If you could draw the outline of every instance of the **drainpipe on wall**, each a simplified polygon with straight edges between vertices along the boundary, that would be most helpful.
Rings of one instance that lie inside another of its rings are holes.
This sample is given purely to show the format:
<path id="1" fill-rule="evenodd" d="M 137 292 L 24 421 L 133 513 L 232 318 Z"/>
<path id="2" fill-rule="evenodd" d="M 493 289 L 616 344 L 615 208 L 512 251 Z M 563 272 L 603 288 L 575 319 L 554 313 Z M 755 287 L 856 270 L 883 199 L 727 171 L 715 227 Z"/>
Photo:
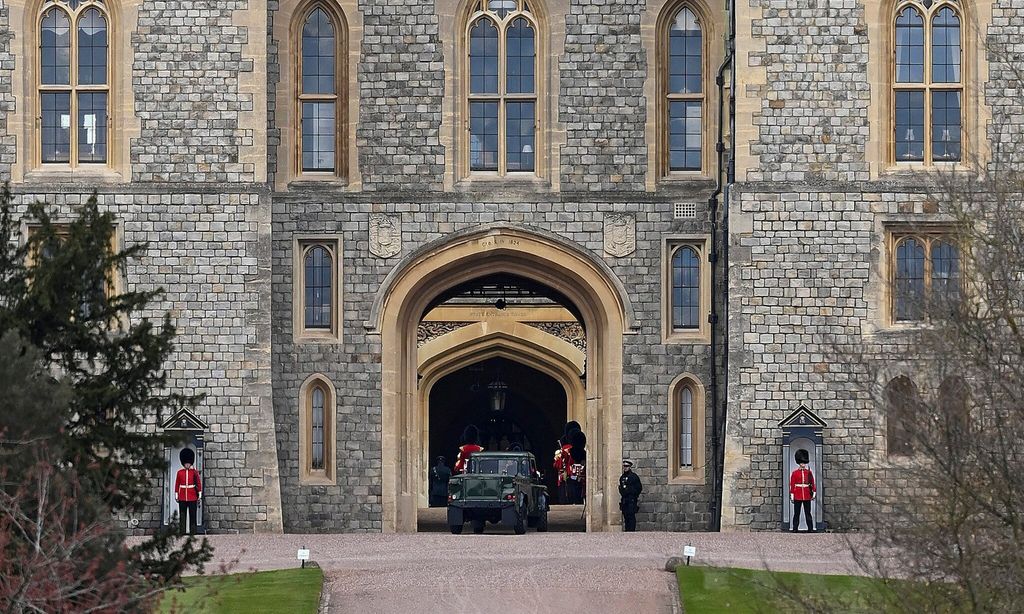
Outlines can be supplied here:
<path id="1" fill-rule="evenodd" d="M 726 55 L 716 75 L 716 84 L 718 88 L 718 136 L 716 144 L 717 166 L 715 190 L 708 200 L 712 239 L 709 260 L 711 267 L 711 285 L 713 293 L 717 287 L 717 276 L 720 244 L 723 256 L 722 264 L 725 274 L 724 290 L 721 295 L 721 302 L 725 317 L 720 320 L 716 301 L 712 299 L 709 320 L 711 328 L 710 360 L 711 364 L 712 458 L 713 488 L 710 499 L 711 519 L 709 530 L 720 531 L 721 521 L 721 504 L 724 470 L 724 436 L 727 407 L 727 395 L 719 393 L 717 350 L 720 336 L 723 344 L 722 370 L 727 387 L 728 343 L 728 188 L 734 180 L 733 156 L 734 152 L 734 106 L 735 70 L 730 71 L 729 117 L 730 125 L 730 154 L 727 163 L 725 159 L 724 121 L 725 103 L 724 91 L 725 73 L 733 64 L 735 32 L 734 0 L 727 0 L 727 8 L 730 22 L 726 42 Z M 721 226 L 718 221 L 719 197 L 724 195 L 724 204 Z M 718 333 L 721 320 L 724 334 Z"/>

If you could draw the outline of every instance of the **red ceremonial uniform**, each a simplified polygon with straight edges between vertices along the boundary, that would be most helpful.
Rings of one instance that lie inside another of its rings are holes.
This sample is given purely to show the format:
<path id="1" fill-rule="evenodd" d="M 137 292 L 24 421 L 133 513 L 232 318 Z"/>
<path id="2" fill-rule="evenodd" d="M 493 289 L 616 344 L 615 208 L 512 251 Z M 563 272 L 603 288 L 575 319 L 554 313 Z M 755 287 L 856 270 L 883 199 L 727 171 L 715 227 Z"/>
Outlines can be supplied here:
<path id="1" fill-rule="evenodd" d="M 454 474 L 463 473 L 466 469 L 466 465 L 469 458 L 473 453 L 482 451 L 485 449 L 477 444 L 465 444 L 459 448 L 459 452 L 454 467 Z"/>
<path id="2" fill-rule="evenodd" d="M 200 477 L 198 471 L 194 468 L 183 468 L 178 470 L 175 483 L 175 490 L 176 500 L 186 502 L 197 501 L 202 492 L 202 486 Z"/>
<path id="3" fill-rule="evenodd" d="M 574 461 L 571 454 L 572 444 L 564 444 L 555 454 L 553 466 L 556 471 L 558 476 L 557 485 L 560 486 L 573 476 L 574 468 L 573 470 Z"/>
<path id="4" fill-rule="evenodd" d="M 810 501 L 816 491 L 814 476 L 810 469 L 797 467 L 790 476 L 790 493 L 794 501 Z"/>

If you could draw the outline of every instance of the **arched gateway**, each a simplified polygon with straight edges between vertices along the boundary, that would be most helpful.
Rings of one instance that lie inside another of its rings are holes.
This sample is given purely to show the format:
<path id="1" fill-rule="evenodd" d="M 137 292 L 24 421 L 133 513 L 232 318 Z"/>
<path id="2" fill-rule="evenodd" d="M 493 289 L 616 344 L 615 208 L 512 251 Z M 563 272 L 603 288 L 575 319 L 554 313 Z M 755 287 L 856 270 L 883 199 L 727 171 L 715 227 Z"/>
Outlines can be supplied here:
<path id="1" fill-rule="evenodd" d="M 531 367 L 557 380 L 565 390 L 568 417 L 579 420 L 588 434 L 587 530 L 601 532 L 617 521 L 615 487 L 622 446 L 622 336 L 631 325 L 631 308 L 621 286 L 603 261 L 560 238 L 547 233 L 501 225 L 471 229 L 427 245 L 411 255 L 388 276 L 375 301 L 368 326 L 380 333 L 382 356 L 382 496 L 384 532 L 411 532 L 417 529 L 417 509 L 423 498 L 428 450 L 430 388 L 446 375 L 475 362 L 500 357 Z M 425 312 L 446 292 L 470 281 L 496 275 L 515 276 L 555 291 L 571 304 L 585 332 L 585 354 L 573 345 L 514 322 L 481 321 L 458 330 L 442 343 L 417 345 L 417 329 Z"/>

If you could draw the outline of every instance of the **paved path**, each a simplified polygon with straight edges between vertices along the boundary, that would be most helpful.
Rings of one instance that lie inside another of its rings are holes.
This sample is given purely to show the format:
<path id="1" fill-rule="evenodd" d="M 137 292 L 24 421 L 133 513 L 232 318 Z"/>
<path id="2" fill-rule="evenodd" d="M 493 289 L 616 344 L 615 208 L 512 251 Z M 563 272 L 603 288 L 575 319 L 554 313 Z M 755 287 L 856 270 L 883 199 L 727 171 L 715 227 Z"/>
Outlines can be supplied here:
<path id="1" fill-rule="evenodd" d="M 825 573 L 857 573 L 844 538 L 838 535 L 668 533 L 556 533 L 516 535 L 489 527 L 486 535 L 455 535 L 441 533 L 313 535 L 211 535 L 217 562 L 238 559 L 233 571 L 294 567 L 296 549 L 305 546 L 325 571 L 328 612 L 334 613 L 505 612 L 621 612 L 632 614 L 680 612 L 673 575 L 662 571 L 667 557 L 680 554 L 684 545 L 696 545 L 698 562 L 716 565 Z"/>

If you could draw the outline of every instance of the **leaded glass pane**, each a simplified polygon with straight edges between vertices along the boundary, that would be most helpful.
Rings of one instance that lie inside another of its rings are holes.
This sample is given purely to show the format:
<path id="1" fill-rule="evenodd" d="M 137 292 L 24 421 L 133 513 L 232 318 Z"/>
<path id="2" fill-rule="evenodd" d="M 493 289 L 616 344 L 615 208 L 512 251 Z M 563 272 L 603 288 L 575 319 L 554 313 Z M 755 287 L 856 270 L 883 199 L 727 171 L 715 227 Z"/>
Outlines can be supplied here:
<path id="1" fill-rule="evenodd" d="M 470 34 L 470 92 L 474 94 L 498 94 L 498 31 L 490 19 L 482 18 L 472 28 Z"/>
<path id="2" fill-rule="evenodd" d="M 932 80 L 936 83 L 959 83 L 961 79 L 961 41 L 960 22 L 959 18 L 953 9 L 946 7 L 939 10 L 933 20 L 932 29 Z"/>
<path id="3" fill-rule="evenodd" d="M 932 135 L 933 145 L 932 158 L 936 161 L 959 161 L 961 157 L 961 92 L 957 90 L 937 90 L 932 92 Z"/>
<path id="4" fill-rule="evenodd" d="M 669 106 L 669 170 L 698 171 L 702 169 L 702 113 L 703 105 L 701 101 L 670 101 Z"/>
<path id="5" fill-rule="evenodd" d="M 325 394 L 321 388 L 317 387 L 313 389 L 312 397 L 311 418 L 312 435 L 311 440 L 312 447 L 311 454 L 311 469 L 316 470 L 323 470 L 325 463 L 325 448 L 324 444 L 325 426 Z"/>
<path id="6" fill-rule="evenodd" d="M 898 16 L 896 22 L 896 81 L 900 83 L 924 83 L 924 22 L 920 13 L 912 7 L 907 7 Z"/>
<path id="7" fill-rule="evenodd" d="M 702 33 L 694 13 L 687 8 L 683 8 L 677 15 L 670 29 L 669 44 L 669 78 L 668 89 L 669 93 L 702 93 Z"/>
<path id="8" fill-rule="evenodd" d="M 321 246 L 314 246 L 307 251 L 304 260 L 304 280 L 305 306 L 304 325 L 306 329 L 331 329 L 332 302 L 333 298 L 332 257 L 326 248 Z"/>
<path id="9" fill-rule="evenodd" d="M 105 163 L 107 158 L 107 92 L 79 92 L 78 97 L 78 160 L 82 163 Z"/>
<path id="10" fill-rule="evenodd" d="M 535 102 L 510 102 L 506 104 L 506 127 L 507 171 L 534 171 L 534 131 L 535 121 L 534 112 Z"/>
<path id="11" fill-rule="evenodd" d="M 693 450 L 693 395 L 690 387 L 684 387 L 681 392 L 680 397 L 679 418 L 680 416 L 679 433 L 679 463 L 681 468 L 691 468 L 693 464 L 692 454 Z"/>
<path id="12" fill-rule="evenodd" d="M 96 85 L 107 84 L 107 33 L 106 20 L 98 9 L 92 8 L 85 11 L 78 21 L 77 61 L 78 65 L 78 83 L 82 85 Z"/>
<path id="13" fill-rule="evenodd" d="M 896 161 L 924 161 L 924 91 L 919 90 L 895 91 L 896 108 L 895 113 L 895 132 L 894 137 Z"/>
<path id="14" fill-rule="evenodd" d="M 933 245 L 931 254 L 932 258 L 931 289 L 932 297 L 938 308 L 945 309 L 954 307 L 960 301 L 960 255 L 958 246 L 948 241 L 938 241 Z"/>
<path id="15" fill-rule="evenodd" d="M 335 76 L 336 46 L 334 26 L 326 12 L 320 8 L 315 8 L 307 18 L 302 31 L 302 94 L 335 94 Z"/>
<path id="16" fill-rule="evenodd" d="M 41 97 L 41 160 L 45 163 L 67 163 L 70 159 L 70 129 L 71 121 L 70 108 L 71 96 L 70 92 L 42 92 Z"/>
<path id="17" fill-rule="evenodd" d="M 921 320 L 924 294 L 924 282 L 925 252 L 924 245 L 918 240 L 914 238 L 906 238 L 897 245 L 895 280 L 895 320 L 900 321 Z"/>
<path id="18" fill-rule="evenodd" d="M 41 21 L 41 37 L 40 42 L 41 64 L 41 84 L 46 85 L 70 85 L 70 21 L 66 13 L 62 9 L 53 8 L 44 15 Z"/>
<path id="19" fill-rule="evenodd" d="M 471 170 L 496 171 L 498 167 L 498 102 L 471 102 L 470 107 L 470 158 Z"/>
<path id="20" fill-rule="evenodd" d="M 515 11 L 517 7 L 517 0 L 487 0 L 487 4 L 489 9 L 497 14 L 503 19 L 511 12 Z"/>
<path id="21" fill-rule="evenodd" d="M 336 139 L 335 102 L 302 102 L 302 166 L 304 172 L 333 172 L 335 168 L 335 147 Z"/>
<path id="22" fill-rule="evenodd" d="M 515 18 L 507 31 L 506 52 L 507 58 L 506 93 L 514 94 L 519 93 L 534 93 L 535 44 L 534 39 L 534 30 L 525 18 Z"/>
<path id="23" fill-rule="evenodd" d="M 696 250 L 686 245 L 676 250 L 672 258 L 672 321 L 674 329 L 697 329 L 700 325 L 700 271 L 698 254 Z"/>

